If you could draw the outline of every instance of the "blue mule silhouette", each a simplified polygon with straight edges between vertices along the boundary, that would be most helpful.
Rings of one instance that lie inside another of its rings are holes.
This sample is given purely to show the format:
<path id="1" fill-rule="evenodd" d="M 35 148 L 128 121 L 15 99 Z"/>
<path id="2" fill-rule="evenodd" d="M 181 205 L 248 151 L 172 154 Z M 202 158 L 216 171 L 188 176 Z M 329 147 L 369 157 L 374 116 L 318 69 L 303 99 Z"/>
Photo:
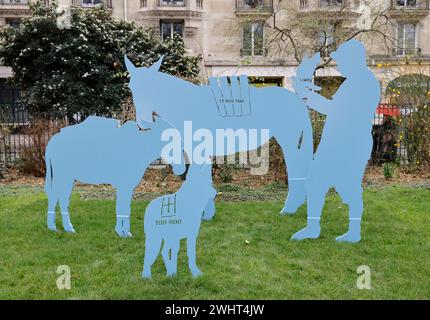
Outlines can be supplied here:
<path id="1" fill-rule="evenodd" d="M 307 107 L 300 97 L 294 93 L 283 88 L 276 87 L 256 88 L 250 85 L 247 76 L 215 78 L 211 78 L 208 85 L 197 85 L 158 71 L 162 63 L 162 57 L 150 67 L 136 68 L 125 55 L 125 63 L 130 76 L 129 86 L 132 92 L 134 104 L 136 108 L 136 119 L 149 121 L 155 113 L 170 123 L 181 133 L 185 133 L 186 123 L 192 123 L 192 127 L 196 129 L 203 128 L 209 130 L 214 138 L 218 129 L 233 130 L 265 130 L 269 129 L 270 133 L 267 137 L 261 137 L 260 141 L 254 145 L 246 144 L 240 145 L 236 138 L 236 144 L 231 148 L 227 145 L 215 149 L 209 156 L 223 156 L 256 149 L 267 142 L 271 137 L 275 137 L 282 149 L 288 171 L 289 191 L 282 213 L 294 213 L 306 200 L 305 180 L 313 154 L 313 139 L 311 123 Z M 198 142 L 193 142 L 183 148 L 188 155 L 192 154 Z M 210 211 L 215 209 L 212 198 L 205 207 L 205 212 L 212 215 Z M 211 171 L 211 164 L 208 164 L 206 170 Z M 191 161 L 191 166 L 195 164 Z"/>
<path id="2" fill-rule="evenodd" d="M 380 100 L 380 89 L 379 82 L 368 68 L 366 62 L 366 54 L 364 46 L 358 40 L 350 40 L 340 46 L 338 50 L 331 54 L 337 63 L 337 68 L 346 79 L 332 99 L 327 99 L 315 92 L 302 87 L 300 83 L 296 81 L 297 91 L 311 108 L 327 116 L 320 143 L 311 163 L 306 183 L 308 200 L 307 201 L 307 227 L 293 235 L 292 239 L 300 240 L 310 238 L 318 238 L 320 234 L 320 219 L 324 204 L 326 194 L 330 187 L 334 187 L 344 201 L 349 207 L 349 230 L 345 235 L 338 237 L 336 241 L 353 242 L 359 242 L 361 238 L 361 221 L 363 209 L 362 188 L 361 184 L 366 166 L 371 154 L 373 142 L 371 133 L 374 114 Z M 303 68 L 306 69 L 320 59 L 318 55 L 303 63 Z M 301 70 L 305 73 L 309 70 Z"/>
<path id="3" fill-rule="evenodd" d="M 158 119 L 155 123 L 144 124 L 151 130 L 141 131 L 135 122 L 130 121 L 121 126 L 117 120 L 92 116 L 79 124 L 64 128 L 51 138 L 46 149 L 46 169 L 45 191 L 48 197 L 48 205 L 47 224 L 49 229 L 56 230 L 55 218 L 57 202 L 59 203 L 64 230 L 68 232 L 74 232 L 69 213 L 69 200 L 75 181 L 94 184 L 110 184 L 115 187 L 117 196 L 116 207 L 117 220 L 115 230 L 122 237 L 130 237 L 130 206 L 134 189 L 139 184 L 145 171 L 151 162 L 159 158 L 164 144 L 160 138 L 163 131 L 170 126 L 163 121 Z M 174 174 L 181 174 L 185 169 L 184 162 L 173 165 Z"/>
<path id="4" fill-rule="evenodd" d="M 162 255 L 167 271 L 168 276 L 176 275 L 177 271 L 177 258 L 181 239 L 186 239 L 187 243 L 188 266 L 193 276 L 197 278 L 201 273 L 196 263 L 196 243 L 202 219 L 202 213 L 209 199 L 213 199 L 216 194 L 216 190 L 212 187 L 211 180 L 211 171 L 206 170 L 207 165 L 195 165 L 190 166 L 185 181 L 176 193 L 162 196 L 151 201 L 146 210 L 144 220 L 145 244 L 145 250 L 144 263 L 142 277 L 147 278 L 151 278 L 151 267 L 155 261 L 162 246 Z"/>

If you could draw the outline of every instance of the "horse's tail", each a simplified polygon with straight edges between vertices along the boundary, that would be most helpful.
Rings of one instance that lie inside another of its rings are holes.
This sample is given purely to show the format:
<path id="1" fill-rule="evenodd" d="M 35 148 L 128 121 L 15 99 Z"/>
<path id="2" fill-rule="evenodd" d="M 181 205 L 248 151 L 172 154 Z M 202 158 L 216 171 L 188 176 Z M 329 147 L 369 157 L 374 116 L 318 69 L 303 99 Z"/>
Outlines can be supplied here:
<path id="1" fill-rule="evenodd" d="M 51 152 L 52 144 L 53 140 L 51 139 L 48 144 L 45 151 L 45 164 L 46 168 L 45 187 L 45 192 L 49 195 L 52 191 L 52 187 L 54 175 L 52 159 Z"/>

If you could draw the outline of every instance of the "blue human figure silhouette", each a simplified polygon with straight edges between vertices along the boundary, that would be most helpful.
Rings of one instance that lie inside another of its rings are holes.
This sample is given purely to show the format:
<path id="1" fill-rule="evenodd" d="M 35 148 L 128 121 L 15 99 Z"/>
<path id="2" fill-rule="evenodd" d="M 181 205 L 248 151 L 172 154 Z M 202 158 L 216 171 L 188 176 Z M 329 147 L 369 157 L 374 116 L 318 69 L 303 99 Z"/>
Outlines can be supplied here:
<path id="1" fill-rule="evenodd" d="M 227 143 L 222 147 L 218 146 L 208 156 L 218 157 L 256 149 L 267 142 L 271 137 L 275 137 L 284 152 L 285 161 L 288 169 L 289 191 L 282 213 L 294 213 L 306 200 L 305 180 L 313 154 L 313 147 L 312 128 L 307 106 L 296 94 L 283 88 L 276 87 L 256 88 L 249 85 L 247 76 L 215 78 L 211 78 L 208 85 L 197 85 L 159 71 L 162 61 L 162 57 L 150 67 L 136 68 L 125 55 L 125 63 L 130 76 L 129 86 L 133 95 L 137 121 L 149 121 L 155 113 L 170 123 L 184 136 L 186 129 L 185 123 L 190 122 L 195 129 L 203 128 L 209 130 L 215 138 L 218 129 L 243 130 L 258 130 L 269 129 L 270 133 L 253 145 L 249 143 L 241 144 L 237 138 L 232 147 Z M 200 142 L 192 141 L 191 145 L 182 145 L 189 156 Z M 211 198 L 204 211 L 211 216 L 215 207 Z M 211 171 L 211 164 L 207 164 L 203 170 Z M 191 159 L 191 166 L 195 164 Z"/>
<path id="2" fill-rule="evenodd" d="M 379 83 L 366 64 L 366 54 L 364 46 L 358 40 L 351 40 L 341 45 L 331 56 L 336 60 L 338 69 L 346 79 L 332 99 L 327 99 L 312 90 L 299 90 L 299 94 L 304 98 L 309 106 L 319 112 L 326 115 L 326 119 L 320 143 L 315 153 L 306 182 L 307 194 L 307 227 L 293 235 L 292 239 L 300 240 L 310 238 L 318 238 L 320 234 L 320 219 L 324 204 L 326 194 L 330 187 L 334 187 L 341 197 L 343 202 L 349 206 L 349 229 L 347 233 L 337 238 L 336 241 L 353 242 L 359 242 L 361 238 L 361 221 L 363 209 L 362 188 L 361 184 L 366 166 L 371 154 L 373 142 L 371 132 L 374 113 L 380 100 L 380 88 Z M 313 62 L 317 59 L 313 57 Z"/>
<path id="3" fill-rule="evenodd" d="M 142 277 L 147 278 L 151 278 L 151 267 L 155 261 L 162 246 L 162 255 L 167 271 L 168 276 L 176 275 L 177 271 L 177 258 L 181 239 L 186 239 L 187 243 L 188 266 L 194 278 L 201 274 L 196 262 L 196 244 L 202 218 L 202 213 L 209 199 L 213 199 L 216 195 L 216 191 L 212 186 L 212 181 L 211 172 L 205 169 L 206 164 L 200 165 L 195 164 L 189 167 L 185 181 L 176 193 L 162 196 L 151 201 L 146 210 L 144 220 L 145 244 L 145 251 L 143 272 Z"/>
<path id="4" fill-rule="evenodd" d="M 49 229 L 56 231 L 55 219 L 57 203 L 60 204 L 63 227 L 66 232 L 75 232 L 71 222 L 68 208 L 71 194 L 75 181 L 94 184 L 110 184 L 115 187 L 117 196 L 116 207 L 117 220 L 115 231 L 122 237 L 130 237 L 130 206 L 134 189 L 138 185 L 150 163 L 160 158 L 161 151 L 165 143 L 161 139 L 162 132 L 170 126 L 162 120 L 144 124 L 149 130 L 141 131 L 135 121 L 130 121 L 121 126 L 117 120 L 102 117 L 90 116 L 82 123 L 64 128 L 51 138 L 46 149 L 46 169 L 45 191 L 48 197 L 48 205 L 47 224 Z M 175 174 L 180 174 L 185 171 L 185 165 L 182 160 L 172 166 Z"/>

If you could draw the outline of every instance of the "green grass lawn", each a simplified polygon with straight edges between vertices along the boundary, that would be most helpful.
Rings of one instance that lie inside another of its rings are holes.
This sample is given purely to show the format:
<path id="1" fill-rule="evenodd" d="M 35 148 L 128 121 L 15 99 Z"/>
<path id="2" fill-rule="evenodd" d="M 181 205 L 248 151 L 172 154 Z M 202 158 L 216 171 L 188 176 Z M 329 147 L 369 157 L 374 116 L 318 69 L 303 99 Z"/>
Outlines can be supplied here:
<path id="1" fill-rule="evenodd" d="M 430 189 L 423 188 L 390 187 L 366 190 L 363 226 L 363 241 L 359 244 L 337 244 L 334 238 L 347 230 L 347 209 L 335 194 L 328 197 L 322 221 L 322 235 L 320 239 L 297 242 L 289 240 L 292 234 L 306 225 L 305 207 L 301 208 L 296 216 L 279 216 L 283 201 L 218 202 L 215 220 L 202 223 L 198 244 L 197 261 L 204 275 L 193 280 L 187 267 L 185 243 L 181 243 L 177 278 L 167 278 L 161 257 L 154 263 L 152 280 L 141 280 L 144 251 L 143 216 L 147 200 L 135 200 L 132 206 L 132 239 L 121 239 L 115 235 L 114 201 L 110 199 L 86 199 L 75 192 L 71 205 L 71 218 L 77 233 L 50 232 L 45 225 L 47 201 L 40 189 L 23 189 L 11 190 L 4 186 L 0 196 L 0 299 L 26 298 L 35 299 L 230 299 L 356 299 L 430 299 Z M 56 288 L 57 268 L 61 265 L 70 265 L 72 276 L 72 290 L 61 290 Z M 371 272 L 371 290 L 357 290 L 357 267 L 361 265 L 369 265 Z M 280 191 L 280 199 L 286 194 Z"/>

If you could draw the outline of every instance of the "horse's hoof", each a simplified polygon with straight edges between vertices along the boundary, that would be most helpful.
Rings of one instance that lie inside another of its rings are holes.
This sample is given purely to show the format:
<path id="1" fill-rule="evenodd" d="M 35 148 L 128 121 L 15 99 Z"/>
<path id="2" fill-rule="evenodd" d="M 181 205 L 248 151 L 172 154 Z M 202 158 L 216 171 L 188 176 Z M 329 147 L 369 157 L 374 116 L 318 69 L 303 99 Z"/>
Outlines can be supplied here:
<path id="1" fill-rule="evenodd" d="M 284 207 L 280 212 L 281 215 L 293 215 L 295 214 L 297 210 L 293 211 L 291 211 L 286 207 Z"/>
<path id="2" fill-rule="evenodd" d="M 142 272 L 141 275 L 142 278 L 147 279 L 151 279 L 151 272 Z"/>
<path id="3" fill-rule="evenodd" d="M 320 234 L 320 232 L 319 228 L 313 228 L 307 227 L 303 229 L 294 234 L 291 238 L 293 240 L 299 240 L 311 239 L 315 239 L 319 238 Z"/>
<path id="4" fill-rule="evenodd" d="M 132 236 L 131 232 L 123 230 L 116 230 L 117 235 L 122 238 L 127 238 L 132 237 Z"/>
<path id="5" fill-rule="evenodd" d="M 57 231 L 57 229 L 55 225 L 48 225 L 48 229 L 55 232 Z"/>
<path id="6" fill-rule="evenodd" d="M 203 275 L 203 273 L 198 269 L 193 271 L 192 270 L 192 274 L 193 278 L 196 278 Z"/>
<path id="7" fill-rule="evenodd" d="M 361 236 L 359 235 L 353 234 L 348 232 L 348 233 L 345 234 L 336 238 L 337 243 L 338 242 L 353 243 L 357 243 L 361 241 Z"/>
<path id="8" fill-rule="evenodd" d="M 65 231 L 65 232 L 70 233 L 75 233 L 75 231 L 74 227 L 70 224 L 69 225 L 65 225 L 65 227 L 63 224 L 63 227 Z"/>
<path id="9" fill-rule="evenodd" d="M 306 199 L 299 199 L 302 197 L 295 197 L 297 198 L 291 197 L 289 196 L 288 200 L 286 202 L 284 207 L 281 211 L 281 214 L 292 214 L 296 213 L 299 208 L 300 207 L 304 204 L 305 200 Z M 295 201 L 291 200 L 294 199 Z"/>

